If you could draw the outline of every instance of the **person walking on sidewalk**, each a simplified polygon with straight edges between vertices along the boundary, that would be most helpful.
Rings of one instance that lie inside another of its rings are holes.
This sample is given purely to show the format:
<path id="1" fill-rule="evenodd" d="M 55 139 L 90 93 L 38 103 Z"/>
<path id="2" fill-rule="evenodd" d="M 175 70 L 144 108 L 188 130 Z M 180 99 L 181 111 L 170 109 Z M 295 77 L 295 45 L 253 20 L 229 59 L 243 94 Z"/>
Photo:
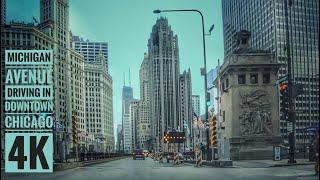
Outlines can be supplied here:
<path id="1" fill-rule="evenodd" d="M 316 138 L 314 143 L 315 159 L 315 169 L 316 175 L 319 175 L 319 133 Z"/>

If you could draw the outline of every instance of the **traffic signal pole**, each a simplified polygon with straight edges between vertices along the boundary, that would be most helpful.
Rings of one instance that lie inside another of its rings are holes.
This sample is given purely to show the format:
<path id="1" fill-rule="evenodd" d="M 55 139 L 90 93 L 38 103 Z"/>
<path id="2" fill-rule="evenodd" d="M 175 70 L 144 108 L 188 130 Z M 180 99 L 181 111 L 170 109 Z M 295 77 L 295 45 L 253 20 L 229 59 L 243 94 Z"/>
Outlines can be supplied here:
<path id="1" fill-rule="evenodd" d="M 290 44 L 289 32 L 288 11 L 288 0 L 284 0 L 285 18 L 286 38 L 286 46 L 287 60 L 287 64 L 288 84 L 288 96 L 289 94 L 288 103 L 288 111 L 289 115 L 288 120 L 291 121 L 292 125 L 292 132 L 289 133 L 289 143 L 290 148 L 289 151 L 289 159 L 288 163 L 295 163 L 294 155 L 295 151 L 295 121 L 294 104 L 293 89 L 294 81 L 293 83 L 292 72 L 292 62 L 290 54 L 290 49 L 291 51 Z M 292 0 L 289 0 L 289 8 L 291 8 L 292 4 Z M 290 138 L 294 138 L 292 139 L 290 139 Z"/>
<path id="2" fill-rule="evenodd" d="M 78 159 L 78 140 L 77 125 L 77 119 L 76 114 L 74 111 L 72 114 L 72 130 L 73 138 L 73 142 L 75 149 L 75 153 L 77 161 Z"/>
<path id="3" fill-rule="evenodd" d="M 210 118 L 210 122 L 209 120 L 210 126 L 210 144 L 212 148 L 212 152 L 211 150 L 212 154 L 211 156 L 213 161 L 214 160 L 215 160 L 214 152 L 215 154 L 214 148 L 216 147 L 217 143 L 217 133 L 216 129 L 217 131 L 216 125 L 217 123 L 215 118 L 213 114 L 212 114 Z"/>

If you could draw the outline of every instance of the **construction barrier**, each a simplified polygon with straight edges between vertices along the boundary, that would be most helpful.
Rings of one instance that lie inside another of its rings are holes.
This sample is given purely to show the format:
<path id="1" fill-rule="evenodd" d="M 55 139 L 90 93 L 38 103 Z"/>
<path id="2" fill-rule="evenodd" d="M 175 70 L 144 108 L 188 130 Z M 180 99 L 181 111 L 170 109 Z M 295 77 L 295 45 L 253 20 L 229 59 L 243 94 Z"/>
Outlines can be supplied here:
<path id="1" fill-rule="evenodd" d="M 159 163 L 163 163 L 163 153 L 159 153 Z"/>
<path id="2" fill-rule="evenodd" d="M 179 155 L 178 153 L 174 153 L 173 160 L 173 165 L 179 165 L 180 164 Z"/>
<path id="3" fill-rule="evenodd" d="M 195 164 L 196 162 L 195 166 L 197 167 L 201 166 L 203 161 L 202 160 L 202 151 L 200 149 L 196 149 L 195 153 L 196 159 Z"/>
<path id="4" fill-rule="evenodd" d="M 159 154 L 156 152 L 155 154 L 154 161 L 158 161 L 159 159 Z"/>

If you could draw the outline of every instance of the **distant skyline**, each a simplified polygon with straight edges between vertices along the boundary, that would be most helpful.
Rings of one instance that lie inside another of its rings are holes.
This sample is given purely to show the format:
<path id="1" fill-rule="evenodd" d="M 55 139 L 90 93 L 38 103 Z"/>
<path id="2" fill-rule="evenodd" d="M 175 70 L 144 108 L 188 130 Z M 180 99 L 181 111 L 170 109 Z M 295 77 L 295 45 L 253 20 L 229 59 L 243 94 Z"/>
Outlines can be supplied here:
<path id="1" fill-rule="evenodd" d="M 173 30 L 174 33 L 178 35 L 179 44 L 180 68 L 181 72 L 190 67 L 192 79 L 192 88 L 193 94 L 200 95 L 201 103 L 201 113 L 204 113 L 204 87 L 203 78 L 200 74 L 200 68 L 203 67 L 203 57 L 201 19 L 199 15 L 194 13 L 169 13 L 153 14 L 153 10 L 158 9 L 196 9 L 201 11 L 204 15 L 206 32 L 213 23 L 215 26 L 211 36 L 206 37 L 207 61 L 207 71 L 216 67 L 219 59 L 223 62 L 224 53 L 223 50 L 223 34 L 222 25 L 221 0 L 204 0 L 200 1 L 188 0 L 164 0 L 160 1 L 140 0 L 102 0 L 82 1 L 70 0 L 69 21 L 70 29 L 74 35 L 82 37 L 91 41 L 108 41 L 109 71 L 113 78 L 114 128 L 116 129 L 116 125 L 121 123 L 121 95 L 123 84 L 123 74 L 126 73 L 126 84 L 128 85 L 129 67 L 131 72 L 131 86 L 133 89 L 134 98 L 139 98 L 139 69 L 145 53 L 147 50 L 147 43 L 153 26 L 158 18 L 162 16 L 166 17 Z M 34 16 L 39 22 L 39 0 L 30 0 L 26 1 L 16 0 L 7 1 L 7 24 L 12 20 L 18 21 L 31 22 Z"/>

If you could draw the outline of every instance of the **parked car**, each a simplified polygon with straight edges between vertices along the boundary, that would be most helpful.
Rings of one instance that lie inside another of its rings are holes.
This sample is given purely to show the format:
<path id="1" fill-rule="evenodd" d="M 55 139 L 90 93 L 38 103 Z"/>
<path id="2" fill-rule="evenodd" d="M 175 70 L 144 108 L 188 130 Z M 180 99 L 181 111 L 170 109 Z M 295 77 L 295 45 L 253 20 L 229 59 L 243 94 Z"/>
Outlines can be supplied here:
<path id="1" fill-rule="evenodd" d="M 138 159 L 142 159 L 145 160 L 145 157 L 143 151 L 144 150 L 138 149 L 134 151 L 133 158 L 134 160 Z"/>

